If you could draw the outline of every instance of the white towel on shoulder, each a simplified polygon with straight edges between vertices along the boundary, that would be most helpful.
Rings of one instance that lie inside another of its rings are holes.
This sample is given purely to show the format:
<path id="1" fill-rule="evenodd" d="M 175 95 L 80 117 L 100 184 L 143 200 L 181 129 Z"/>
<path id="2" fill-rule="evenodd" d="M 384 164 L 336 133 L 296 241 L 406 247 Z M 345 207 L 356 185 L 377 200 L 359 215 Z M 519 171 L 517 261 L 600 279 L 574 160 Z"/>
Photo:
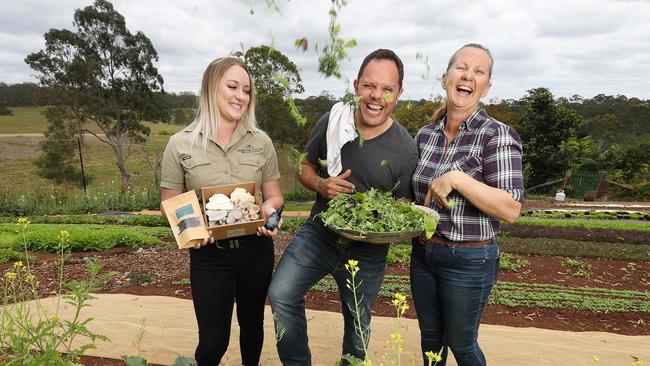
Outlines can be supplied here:
<path id="1" fill-rule="evenodd" d="M 338 102 L 331 109 L 326 133 L 327 153 L 327 169 L 330 176 L 337 176 L 342 172 L 341 149 L 347 142 L 355 140 L 358 135 L 355 128 L 354 115 L 354 105 L 343 102 Z"/>

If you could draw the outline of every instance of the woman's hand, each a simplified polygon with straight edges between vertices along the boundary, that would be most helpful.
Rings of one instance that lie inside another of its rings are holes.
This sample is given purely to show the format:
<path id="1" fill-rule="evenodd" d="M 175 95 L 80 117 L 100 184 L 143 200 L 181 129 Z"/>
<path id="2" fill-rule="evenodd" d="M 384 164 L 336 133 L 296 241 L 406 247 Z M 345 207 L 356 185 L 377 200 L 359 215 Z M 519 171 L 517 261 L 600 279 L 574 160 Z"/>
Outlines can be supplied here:
<path id="1" fill-rule="evenodd" d="M 277 226 L 273 230 L 269 230 L 263 225 L 257 228 L 257 236 L 269 236 L 271 237 L 277 235 L 278 232 L 284 221 L 281 217 Z M 265 221 L 266 222 L 271 215 L 277 210 L 273 207 L 268 201 L 261 205 L 263 206 L 261 208 L 262 215 Z"/>
<path id="2" fill-rule="evenodd" d="M 447 197 L 452 190 L 455 189 L 455 180 L 458 174 L 465 174 L 459 171 L 449 171 L 436 179 L 432 180 L 429 185 L 429 188 L 425 197 L 424 206 L 428 207 L 431 201 L 434 200 L 436 204 L 444 208 L 448 207 L 449 203 Z"/>
<path id="3" fill-rule="evenodd" d="M 213 244 L 215 241 L 213 237 L 212 238 L 212 234 L 209 230 L 208 232 L 210 236 L 209 237 L 202 240 L 203 241 L 193 246 L 194 249 L 199 249 L 209 244 Z"/>

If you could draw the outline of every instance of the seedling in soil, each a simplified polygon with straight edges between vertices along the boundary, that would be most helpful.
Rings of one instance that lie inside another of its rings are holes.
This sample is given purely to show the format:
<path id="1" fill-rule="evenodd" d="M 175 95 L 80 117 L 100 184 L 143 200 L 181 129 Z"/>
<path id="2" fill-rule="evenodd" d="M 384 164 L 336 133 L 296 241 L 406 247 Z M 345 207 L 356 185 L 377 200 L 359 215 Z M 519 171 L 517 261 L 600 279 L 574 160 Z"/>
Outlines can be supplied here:
<path id="1" fill-rule="evenodd" d="M 529 265 L 529 261 L 526 259 L 520 258 L 516 256 L 509 253 L 501 253 L 500 260 L 499 265 L 500 263 L 500 268 L 504 270 L 508 270 L 516 272 L 520 269 Z"/>
<path id="2" fill-rule="evenodd" d="M 592 265 L 589 263 L 582 262 L 578 260 L 570 258 L 566 258 L 561 263 L 562 267 L 566 269 L 570 276 L 577 277 L 582 277 L 589 278 L 592 274 Z"/>

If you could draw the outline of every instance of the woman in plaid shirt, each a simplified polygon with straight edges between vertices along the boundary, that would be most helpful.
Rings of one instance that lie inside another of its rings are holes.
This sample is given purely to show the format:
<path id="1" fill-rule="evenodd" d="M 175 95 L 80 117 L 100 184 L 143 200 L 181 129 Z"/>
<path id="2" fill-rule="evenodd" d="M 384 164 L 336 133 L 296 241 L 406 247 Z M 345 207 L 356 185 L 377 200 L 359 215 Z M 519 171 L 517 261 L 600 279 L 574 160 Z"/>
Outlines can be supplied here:
<path id="1" fill-rule="evenodd" d="M 428 240 L 423 237 L 414 240 L 411 258 L 411 286 L 421 334 L 422 352 L 443 350 L 443 366 L 447 353 L 447 346 L 451 349 L 459 366 L 486 365 L 486 360 L 477 342 L 479 323 L 492 287 L 496 281 L 499 265 L 499 249 L 495 240 L 500 220 L 514 222 L 519 216 L 523 199 L 522 150 L 521 140 L 512 128 L 492 118 L 479 105 L 479 100 L 489 92 L 493 61 L 489 50 L 478 44 L 467 44 L 454 53 L 442 78 L 442 85 L 447 97 L 444 106 L 434 114 L 433 122 L 423 127 L 416 136 L 419 153 L 419 160 L 412 181 L 417 203 L 434 208 L 441 216 L 435 236 Z"/>

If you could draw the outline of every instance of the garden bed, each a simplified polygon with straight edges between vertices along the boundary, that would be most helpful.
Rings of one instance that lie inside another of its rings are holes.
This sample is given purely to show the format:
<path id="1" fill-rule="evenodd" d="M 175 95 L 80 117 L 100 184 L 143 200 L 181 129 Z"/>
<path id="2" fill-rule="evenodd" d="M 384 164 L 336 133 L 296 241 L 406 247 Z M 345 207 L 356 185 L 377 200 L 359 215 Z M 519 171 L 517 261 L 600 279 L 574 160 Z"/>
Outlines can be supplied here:
<path id="1" fill-rule="evenodd" d="M 189 259 L 186 251 L 179 251 L 168 237 L 165 243 L 136 250 L 122 247 L 103 252 L 78 252 L 68 259 L 64 271 L 64 277 L 68 279 L 85 277 L 85 262 L 91 258 L 101 264 L 104 272 L 113 271 L 117 273 L 105 286 L 101 292 L 172 296 L 189 299 L 192 295 L 188 282 Z M 527 265 L 518 268 L 516 272 L 511 270 L 502 270 L 499 277 L 500 284 L 543 284 L 549 286 L 560 286 L 563 294 L 569 289 L 594 288 L 615 291 L 614 295 L 607 297 L 618 297 L 626 291 L 633 291 L 637 302 L 647 306 L 650 302 L 650 262 L 642 260 L 612 260 L 593 258 L 577 258 L 577 264 L 567 265 L 567 257 L 553 256 L 518 255 L 510 261 L 528 261 Z M 578 331 L 604 331 L 630 335 L 650 335 L 650 312 L 628 311 L 616 311 L 616 303 L 611 309 L 604 307 L 596 312 L 582 307 L 573 308 L 558 306 L 554 307 L 508 306 L 493 302 L 486 309 L 483 323 Z M 39 290 L 44 296 L 54 295 L 58 289 L 58 267 L 56 254 L 33 253 L 37 261 L 33 267 L 40 281 Z M 338 293 L 327 290 L 309 292 L 306 301 L 308 308 L 340 312 L 340 305 Z M 394 263 L 387 268 L 386 286 L 392 282 L 389 278 L 401 278 L 398 290 L 404 293 L 408 292 L 408 263 Z M 375 315 L 392 316 L 394 311 L 389 298 L 385 296 L 379 299 L 372 310 Z M 285 234 L 276 239 L 276 254 L 279 258 L 293 236 Z M 405 315 L 412 318 L 416 315 L 412 306 Z M 547 289 L 534 292 L 543 299 Z M 639 293 L 649 295 L 645 300 Z M 9 264 L 4 264 L 0 269 L 8 268 Z M 575 275 L 581 270 L 586 273 Z"/>
<path id="2" fill-rule="evenodd" d="M 504 224 L 499 240 L 503 255 L 503 267 L 482 321 L 487 324 L 575 331 L 596 331 L 630 335 L 650 335 L 650 231 L 630 229 L 626 223 L 635 224 L 636 220 L 608 220 L 617 222 L 599 227 L 581 227 L 579 220 L 556 220 L 568 222 L 569 226 L 538 225 L 525 220 L 525 224 Z M 115 276 L 106 283 L 100 292 L 171 296 L 186 299 L 192 298 L 189 283 L 189 259 L 187 251 L 178 250 L 171 236 L 165 237 L 167 227 L 131 229 L 152 234 L 162 243 L 137 247 L 118 246 L 104 251 L 75 252 L 66 261 L 63 275 L 66 280 L 87 278 L 86 264 L 90 259 L 100 264 L 103 272 L 115 272 Z M 394 316 L 394 308 L 390 301 L 390 292 L 410 293 L 408 282 L 408 246 L 394 246 L 393 259 L 398 261 L 388 266 L 382 292 L 373 308 L 373 315 Z M 39 281 L 38 291 L 43 297 L 55 295 L 59 288 L 59 257 L 54 253 L 30 252 L 34 272 Z M 311 309 L 340 312 L 341 304 L 331 278 L 325 278 L 306 295 L 306 306 Z M 298 225 L 292 221 L 275 241 L 277 260 L 289 244 Z M 88 357 L 83 357 L 84 365 L 123 365 L 123 361 Z M 102 224 L 142 225 L 141 219 L 124 221 L 120 218 Z M 59 218 L 47 224 L 74 224 L 78 219 Z M 405 317 L 416 318 L 412 302 L 409 297 L 410 309 L 405 313 Z M 44 226 L 32 224 L 27 230 L 45 230 Z M 0 264 L 0 271 L 10 268 L 13 263 Z M 154 219 L 150 225 L 158 226 Z"/>

